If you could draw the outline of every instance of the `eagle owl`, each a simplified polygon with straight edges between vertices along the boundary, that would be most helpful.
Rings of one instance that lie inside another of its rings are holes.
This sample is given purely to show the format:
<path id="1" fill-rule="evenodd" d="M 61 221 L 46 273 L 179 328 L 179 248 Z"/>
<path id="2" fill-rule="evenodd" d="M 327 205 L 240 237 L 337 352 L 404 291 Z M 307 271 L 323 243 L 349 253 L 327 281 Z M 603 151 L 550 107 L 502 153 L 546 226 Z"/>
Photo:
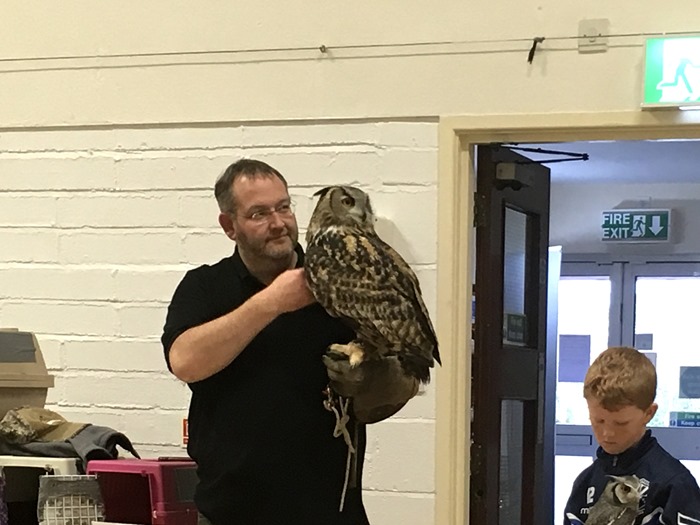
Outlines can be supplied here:
<path id="1" fill-rule="evenodd" d="M 590 509 L 585 525 L 632 525 L 637 517 L 642 493 L 642 485 L 640 479 L 634 475 L 626 476 L 610 476 L 611 480 L 606 485 L 599 499 Z"/>
<path id="2" fill-rule="evenodd" d="M 390 246 L 379 238 L 374 229 L 374 216 L 368 195 L 358 188 L 347 186 L 325 187 L 315 194 L 319 199 L 309 223 L 306 235 L 307 246 L 304 266 L 309 285 L 316 299 L 331 315 L 343 319 L 356 333 L 356 339 L 347 345 L 331 345 L 330 350 L 347 354 L 351 365 L 355 366 L 367 359 L 379 358 L 385 355 L 396 355 L 405 373 L 427 384 L 430 378 L 430 370 L 435 360 L 440 363 L 437 339 L 422 297 L 418 279 L 404 259 Z"/>

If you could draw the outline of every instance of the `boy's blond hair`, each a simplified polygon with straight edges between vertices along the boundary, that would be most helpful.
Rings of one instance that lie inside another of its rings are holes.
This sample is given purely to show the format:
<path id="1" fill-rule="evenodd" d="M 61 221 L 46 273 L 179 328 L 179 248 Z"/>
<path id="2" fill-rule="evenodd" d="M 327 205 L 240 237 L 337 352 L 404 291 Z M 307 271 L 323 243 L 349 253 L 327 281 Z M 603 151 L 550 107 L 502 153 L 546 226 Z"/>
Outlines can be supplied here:
<path id="1" fill-rule="evenodd" d="M 606 410 L 615 411 L 627 406 L 634 406 L 643 410 L 649 408 L 654 401 L 656 393 L 657 379 L 656 371 L 654 366 L 647 356 L 633 348 L 627 347 L 611 347 L 600 354 L 589 367 L 584 380 L 584 396 L 586 400 L 595 400 Z"/>

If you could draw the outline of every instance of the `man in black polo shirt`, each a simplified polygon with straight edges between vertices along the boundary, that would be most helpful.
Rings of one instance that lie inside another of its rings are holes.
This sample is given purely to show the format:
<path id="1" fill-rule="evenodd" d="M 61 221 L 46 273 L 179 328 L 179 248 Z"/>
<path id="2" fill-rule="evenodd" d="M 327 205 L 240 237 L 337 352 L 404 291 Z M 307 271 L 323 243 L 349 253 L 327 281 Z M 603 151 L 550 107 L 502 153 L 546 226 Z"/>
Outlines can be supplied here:
<path id="1" fill-rule="evenodd" d="M 298 229 L 285 179 L 277 170 L 259 161 L 244 159 L 230 165 L 216 183 L 215 193 L 220 209 L 219 222 L 226 235 L 237 244 L 233 255 L 214 264 L 188 271 L 176 290 L 168 311 L 162 340 L 169 369 L 191 387 L 188 454 L 198 463 L 199 483 L 195 497 L 202 524 L 227 525 L 368 525 L 361 497 L 361 475 L 365 442 L 364 425 L 392 415 L 417 392 L 415 381 L 393 375 L 389 365 L 350 369 L 346 361 L 324 357 L 329 344 L 350 342 L 354 333 L 318 305 L 307 287 L 302 267 L 304 254 L 297 242 Z M 355 397 L 355 416 L 350 423 L 350 432 L 357 430 L 359 444 L 349 489 L 345 489 L 348 448 L 344 440 L 333 436 L 337 416 L 324 408 L 322 392 L 330 380 L 338 393 Z M 382 386 L 374 398 L 371 394 L 376 385 Z"/>

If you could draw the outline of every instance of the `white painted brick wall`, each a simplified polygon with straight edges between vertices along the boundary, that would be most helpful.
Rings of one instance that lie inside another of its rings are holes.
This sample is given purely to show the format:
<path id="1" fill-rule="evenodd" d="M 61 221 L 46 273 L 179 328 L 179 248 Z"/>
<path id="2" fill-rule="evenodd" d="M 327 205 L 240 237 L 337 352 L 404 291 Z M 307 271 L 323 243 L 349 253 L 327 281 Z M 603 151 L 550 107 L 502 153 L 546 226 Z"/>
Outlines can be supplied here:
<path id="1" fill-rule="evenodd" d="M 58 299 L 48 302 L 43 300 L 20 302 L 16 300 L 4 301 L 0 311 L 3 320 L 2 325 L 45 334 L 52 334 L 81 336 L 85 335 L 105 337 L 114 337 L 118 328 L 118 317 L 117 312 L 112 305 L 106 302 L 95 303 L 75 302 L 68 302 Z"/>
<path id="2" fill-rule="evenodd" d="M 82 370 L 89 371 L 107 371 L 124 373 L 133 372 L 149 372 L 164 373 L 163 351 L 159 341 L 122 338 L 118 340 L 82 339 L 83 340 L 68 339 L 60 342 L 63 368 L 74 372 Z M 42 346 L 45 354 L 45 346 L 42 340 Z"/>
<path id="3" fill-rule="evenodd" d="M 0 325 L 36 332 L 56 385 L 49 393 L 48 405 L 69 419 L 108 426 L 126 433 L 144 456 L 184 454 L 179 445 L 182 419 L 189 403 L 189 390 L 166 371 L 159 339 L 169 299 L 185 271 L 198 264 L 211 263 L 230 254 L 232 245 L 219 229 L 212 184 L 225 167 L 242 155 L 270 162 L 288 178 L 302 234 L 314 206 L 313 192 L 323 185 L 335 183 L 356 184 L 370 192 L 379 219 L 377 231 L 412 264 L 422 284 L 427 306 L 435 316 L 437 199 L 437 124 L 433 122 L 351 122 L 343 124 L 313 124 L 257 125 L 215 128 L 82 130 L 0 133 Z M 433 522 L 434 494 L 434 385 L 429 386 L 393 419 L 370 427 L 365 480 L 367 507 L 374 525 L 428 524 Z"/>
<path id="4" fill-rule="evenodd" d="M 29 228 L 0 228 L 0 245 L 2 249 L 0 253 L 0 263 L 12 262 L 33 263 L 49 262 L 53 263 L 58 260 L 58 230 L 40 230 Z"/>
<path id="5" fill-rule="evenodd" d="M 91 193 L 75 192 L 68 195 L 60 195 L 57 199 L 56 223 L 67 229 L 87 227 L 92 228 L 142 228 L 147 227 L 166 228 L 174 225 L 177 218 L 173 216 L 173 210 L 178 209 L 178 199 L 176 194 L 172 193 L 162 195 L 143 192 L 120 192 L 119 198 L 115 198 L 115 194 L 105 193 Z"/>
<path id="6" fill-rule="evenodd" d="M 63 300 L 76 300 L 85 299 L 108 300 L 114 296 L 114 281 L 111 268 L 82 268 L 75 266 L 58 266 L 54 264 L 9 264 L 0 266 L 0 296 L 3 300 L 8 299 L 42 299 L 59 298 Z"/>

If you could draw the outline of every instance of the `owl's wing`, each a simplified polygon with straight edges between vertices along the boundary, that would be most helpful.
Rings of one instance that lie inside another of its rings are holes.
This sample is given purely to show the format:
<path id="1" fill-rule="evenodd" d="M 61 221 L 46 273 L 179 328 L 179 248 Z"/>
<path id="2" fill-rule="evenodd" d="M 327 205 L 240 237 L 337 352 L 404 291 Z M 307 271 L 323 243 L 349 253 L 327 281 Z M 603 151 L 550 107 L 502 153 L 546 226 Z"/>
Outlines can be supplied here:
<path id="1" fill-rule="evenodd" d="M 410 278 L 413 285 L 413 292 L 421 309 L 422 317 L 427 325 L 426 329 L 432 336 L 434 344 L 433 358 L 441 365 L 441 362 L 438 350 L 438 346 L 434 328 L 426 307 L 422 298 L 422 293 L 419 282 L 417 277 L 406 261 L 400 255 L 395 249 L 386 243 L 377 236 L 375 238 L 377 242 L 384 246 L 391 259 L 395 261 L 398 269 Z"/>
<path id="2" fill-rule="evenodd" d="M 417 365 L 426 369 L 433 365 L 433 359 L 439 360 L 437 340 L 420 292 L 417 278 L 409 266 L 397 252 L 375 235 L 351 229 L 331 228 L 316 235 L 307 246 L 305 265 L 308 279 L 312 290 L 319 303 L 331 314 L 348 320 L 361 336 L 376 344 L 385 346 L 402 354 L 404 358 L 415 360 Z"/>

